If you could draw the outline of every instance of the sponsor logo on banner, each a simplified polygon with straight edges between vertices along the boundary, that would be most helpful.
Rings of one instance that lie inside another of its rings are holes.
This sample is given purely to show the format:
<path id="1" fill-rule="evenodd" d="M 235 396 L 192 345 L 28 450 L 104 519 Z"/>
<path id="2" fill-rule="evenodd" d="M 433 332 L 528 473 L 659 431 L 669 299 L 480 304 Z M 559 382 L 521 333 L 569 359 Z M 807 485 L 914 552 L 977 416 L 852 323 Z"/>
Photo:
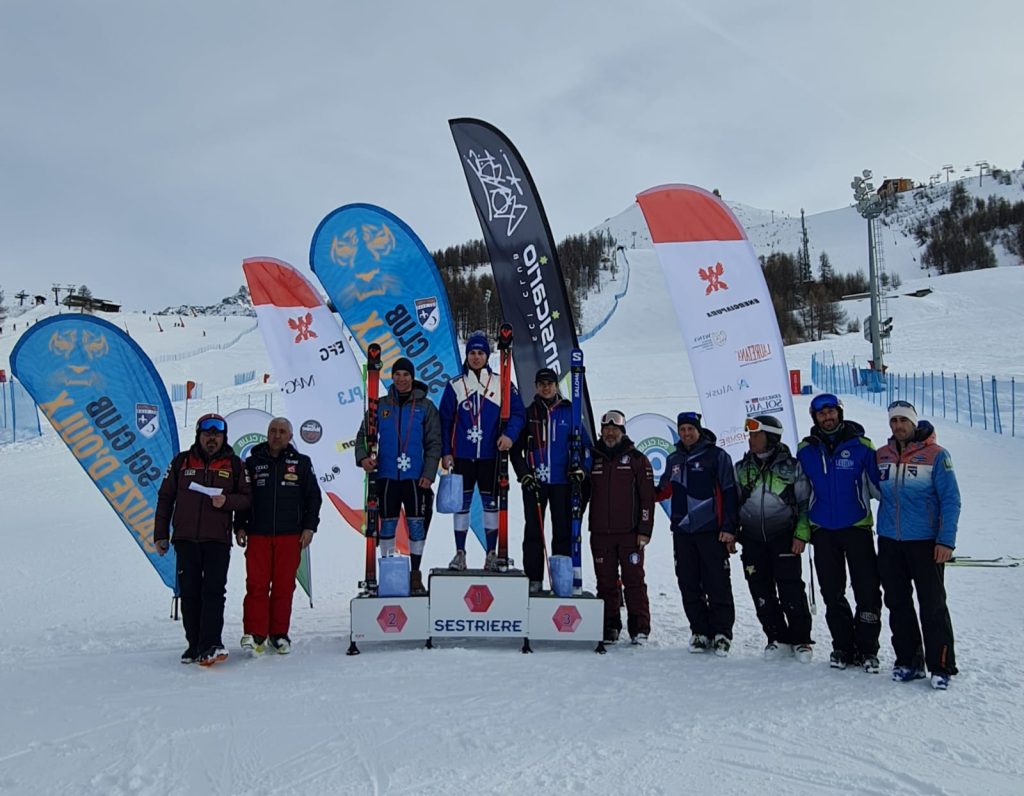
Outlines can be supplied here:
<path id="1" fill-rule="evenodd" d="M 710 398 L 720 397 L 734 392 L 749 389 L 750 387 L 748 380 L 744 378 L 738 378 L 735 383 L 727 383 L 705 390 L 705 397 Z"/>
<path id="2" fill-rule="evenodd" d="M 300 377 L 293 379 L 287 380 L 281 388 L 282 391 L 287 394 L 292 394 L 310 387 L 315 387 L 315 379 L 313 373 L 306 377 Z"/>
<path id="3" fill-rule="evenodd" d="M 339 466 L 333 465 L 330 471 L 319 476 L 319 480 L 323 483 L 328 483 L 332 481 L 340 474 L 341 470 Z"/>
<path id="4" fill-rule="evenodd" d="M 414 301 L 417 320 L 421 327 L 428 331 L 433 331 L 439 324 L 440 320 L 438 300 L 435 296 L 429 298 L 417 299 Z"/>
<path id="5" fill-rule="evenodd" d="M 560 311 L 551 309 L 544 280 L 544 267 L 550 261 L 546 255 L 538 255 L 536 246 L 531 242 L 523 250 L 521 255 L 517 254 L 512 257 L 516 262 L 516 271 L 519 276 L 519 286 L 522 290 L 522 297 L 531 301 L 534 311 L 529 315 L 531 319 L 528 324 L 532 343 L 539 343 L 543 351 L 545 366 L 553 369 L 560 376 L 561 368 L 556 332 L 553 322 L 560 318 Z"/>
<path id="6" fill-rule="evenodd" d="M 65 386 L 72 387 L 104 387 L 104 378 L 97 372 L 92 370 L 92 362 L 107 355 L 109 351 L 109 345 L 104 334 L 83 329 L 80 340 L 77 328 L 63 331 L 55 331 L 49 340 L 48 349 L 56 357 L 64 359 L 68 364 L 56 370 L 54 379 Z"/>
<path id="7" fill-rule="evenodd" d="M 498 219 L 506 222 L 506 237 L 511 237 L 527 214 L 529 210 L 528 206 L 520 202 L 524 192 L 521 186 L 522 178 L 516 176 L 505 152 L 499 152 L 500 159 L 494 156 L 485 148 L 482 154 L 471 150 L 465 158 L 475 176 L 478 180 L 485 196 L 489 222 Z"/>
<path id="8" fill-rule="evenodd" d="M 136 420 L 136 426 L 138 430 L 144 437 L 149 438 L 153 437 L 159 430 L 159 410 L 156 405 L 150 404 L 137 403 L 135 406 Z"/>
<path id="9" fill-rule="evenodd" d="M 722 434 L 718 435 L 717 444 L 722 448 L 737 444 L 745 443 L 747 436 L 745 428 L 733 425 Z"/>
<path id="10" fill-rule="evenodd" d="M 331 356 L 335 356 L 343 354 L 345 350 L 343 340 L 338 340 L 319 349 L 320 355 L 320 359 L 323 361 L 327 361 Z"/>
<path id="11" fill-rule="evenodd" d="M 742 301 L 717 309 L 706 312 L 706 317 L 710 318 L 727 313 L 760 304 L 759 299 L 753 298 L 748 300 Z"/>
<path id="12" fill-rule="evenodd" d="M 665 470 L 668 456 L 675 447 L 673 442 L 662 437 L 653 436 L 641 440 L 635 444 L 635 448 L 646 456 L 651 464 L 655 480 L 656 482 Z"/>
<path id="13" fill-rule="evenodd" d="M 305 442 L 309 444 L 315 444 L 321 439 L 323 432 L 322 424 L 313 418 L 302 423 L 300 427 L 300 438 Z"/>
<path id="14" fill-rule="evenodd" d="M 771 358 L 772 353 L 770 344 L 766 343 L 756 343 L 744 347 L 736 351 L 736 356 L 741 367 L 759 363 Z"/>
<path id="15" fill-rule="evenodd" d="M 782 413 L 784 411 L 783 398 L 780 393 L 772 394 L 754 397 L 745 400 L 745 405 L 747 416 L 752 416 L 762 414 Z"/>
<path id="16" fill-rule="evenodd" d="M 705 290 L 705 296 L 709 295 L 720 290 L 728 290 L 729 286 L 722 278 L 725 271 L 724 265 L 720 262 L 716 262 L 716 264 L 707 268 L 700 268 L 698 272 L 701 280 L 708 283 Z"/>
<path id="17" fill-rule="evenodd" d="M 724 345 L 727 340 L 727 333 L 723 330 L 718 330 L 693 337 L 692 340 L 691 350 L 698 351 L 712 351 Z"/>
<path id="18" fill-rule="evenodd" d="M 314 319 L 312 313 L 308 313 L 297 318 L 288 318 L 288 324 L 289 328 L 296 332 L 294 343 L 299 343 L 309 339 L 317 338 L 319 336 L 311 328 Z"/>
<path id="19" fill-rule="evenodd" d="M 330 259 L 339 266 L 347 268 L 355 265 L 361 245 L 376 263 L 391 253 L 396 245 L 395 235 L 386 223 L 376 224 L 361 224 L 358 234 L 355 227 L 349 229 L 333 238 L 330 250 Z M 384 295 L 386 287 L 363 295 L 356 290 L 356 300 L 361 301 L 370 295 Z M 373 271 L 365 274 L 357 274 L 368 284 L 377 271 Z"/>
<path id="20" fill-rule="evenodd" d="M 241 436 L 241 437 L 230 444 L 241 460 L 246 460 L 255 446 L 260 443 L 266 441 L 266 435 L 258 432 L 251 432 Z"/>

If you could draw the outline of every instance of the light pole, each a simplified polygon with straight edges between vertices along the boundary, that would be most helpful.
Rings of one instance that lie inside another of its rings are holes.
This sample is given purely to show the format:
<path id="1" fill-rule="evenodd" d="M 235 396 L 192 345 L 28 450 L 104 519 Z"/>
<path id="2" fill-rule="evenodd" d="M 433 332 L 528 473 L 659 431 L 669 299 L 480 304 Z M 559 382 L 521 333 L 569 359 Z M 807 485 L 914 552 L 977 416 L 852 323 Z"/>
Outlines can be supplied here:
<path id="1" fill-rule="evenodd" d="M 867 220 L 868 226 L 870 303 L 871 309 L 870 328 L 873 360 L 871 368 L 879 374 L 883 373 L 882 347 L 880 331 L 878 283 L 876 271 L 874 222 L 882 210 L 882 201 L 877 195 L 871 181 L 872 171 L 865 169 L 860 176 L 855 176 L 851 183 L 858 213 Z"/>

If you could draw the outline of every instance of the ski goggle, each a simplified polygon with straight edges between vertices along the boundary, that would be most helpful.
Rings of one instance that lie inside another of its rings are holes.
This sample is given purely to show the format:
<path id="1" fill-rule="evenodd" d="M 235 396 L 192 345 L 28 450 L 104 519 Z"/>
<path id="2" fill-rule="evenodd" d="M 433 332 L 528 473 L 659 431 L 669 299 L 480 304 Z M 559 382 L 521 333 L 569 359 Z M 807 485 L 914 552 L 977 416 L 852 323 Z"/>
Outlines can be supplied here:
<path id="1" fill-rule="evenodd" d="M 226 433 L 226 423 L 224 419 L 219 417 L 206 417 L 199 420 L 197 426 L 197 430 L 201 432 L 210 431 L 221 433 Z"/>
<path id="2" fill-rule="evenodd" d="M 677 426 L 685 423 L 696 426 L 699 428 L 702 417 L 701 413 L 690 411 L 682 412 L 677 415 Z"/>
<path id="3" fill-rule="evenodd" d="M 616 410 L 612 410 L 607 412 L 602 416 L 601 421 L 602 426 L 610 425 L 625 428 L 625 415 L 621 412 Z"/>
<path id="4" fill-rule="evenodd" d="M 916 409 L 911 402 L 905 400 L 899 399 L 891 402 L 887 408 L 890 411 L 894 409 L 901 408 L 914 410 L 916 415 Z"/>
<path id="5" fill-rule="evenodd" d="M 815 413 L 819 412 L 825 409 L 832 408 L 838 409 L 842 406 L 841 402 L 835 395 L 829 394 L 821 394 L 812 398 L 811 405 L 811 411 Z"/>
<path id="6" fill-rule="evenodd" d="M 755 418 L 750 417 L 745 419 L 745 430 L 750 433 L 761 432 L 776 435 L 781 435 L 782 431 L 780 428 L 763 423 Z"/>

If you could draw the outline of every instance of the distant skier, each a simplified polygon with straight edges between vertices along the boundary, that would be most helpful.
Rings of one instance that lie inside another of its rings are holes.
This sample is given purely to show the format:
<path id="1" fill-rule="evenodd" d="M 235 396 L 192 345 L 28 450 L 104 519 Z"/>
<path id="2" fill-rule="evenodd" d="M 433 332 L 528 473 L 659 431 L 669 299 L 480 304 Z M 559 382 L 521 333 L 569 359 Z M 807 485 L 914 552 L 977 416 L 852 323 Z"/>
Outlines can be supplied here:
<path id="1" fill-rule="evenodd" d="M 199 663 L 208 666 L 228 658 L 222 641 L 226 580 L 230 556 L 234 512 L 244 512 L 250 509 L 249 481 L 243 464 L 226 440 L 227 423 L 219 414 L 207 414 L 197 419 L 194 445 L 174 457 L 159 489 L 153 536 L 159 555 L 166 555 L 172 523 L 183 620 L 188 647 L 180 658 L 183 664 Z"/>
<path id="2" fill-rule="evenodd" d="M 811 534 L 807 516 L 810 487 L 799 463 L 782 440 L 783 425 L 774 415 L 759 415 L 746 420 L 745 427 L 749 435 L 749 450 L 735 468 L 739 499 L 739 540 L 744 574 L 755 607 L 755 611 L 767 638 L 764 654 L 766 659 L 779 657 L 781 645 L 792 649 L 798 661 L 808 664 L 812 659 L 811 618 L 802 574 L 801 555 Z"/>
<path id="3" fill-rule="evenodd" d="M 440 412 L 443 462 L 444 467 L 462 475 L 464 494 L 462 510 L 453 516 L 456 552 L 449 566 L 455 570 L 466 570 L 466 542 L 470 521 L 469 513 L 474 489 L 479 490 L 484 506 L 484 525 L 487 551 L 484 566 L 488 570 L 495 567 L 499 519 L 497 472 L 497 456 L 499 451 L 509 451 L 525 424 L 525 409 L 515 385 L 511 389 L 510 419 L 504 433 L 499 434 L 501 402 L 500 377 L 489 368 L 490 345 L 484 331 L 475 331 L 469 335 L 465 346 L 466 358 L 461 375 L 453 379 L 446 385 L 439 408 Z"/>
<path id="4" fill-rule="evenodd" d="M 627 609 L 627 629 L 633 643 L 643 643 L 651 633 L 651 620 L 644 566 L 644 549 L 650 540 L 654 522 L 654 487 L 652 467 L 647 457 L 638 451 L 625 433 L 625 417 L 621 411 L 613 410 L 605 413 L 601 420 L 601 437 L 594 446 L 589 513 L 590 543 L 597 583 L 597 593 L 604 603 L 604 641 L 611 644 L 618 640 L 622 626 L 620 610 L 620 576 Z"/>
<path id="5" fill-rule="evenodd" d="M 583 445 L 585 460 L 583 466 L 574 471 L 570 469 L 570 441 L 572 425 L 572 404 L 559 394 L 557 375 L 553 369 L 544 367 L 538 370 L 535 377 L 535 398 L 526 411 L 526 422 L 512 451 L 511 462 L 522 488 L 524 515 L 523 562 L 531 593 L 538 593 L 542 586 L 544 566 L 544 545 L 542 515 L 550 510 L 552 532 L 551 555 L 570 556 L 572 543 L 571 481 L 583 482 L 590 464 L 589 435 L 584 434 Z"/>
<path id="6" fill-rule="evenodd" d="M 844 419 L 842 404 L 835 395 L 824 393 L 813 398 L 809 407 L 814 426 L 798 447 L 797 457 L 811 484 L 812 494 L 808 515 L 812 531 L 815 564 L 833 646 L 830 661 L 831 668 L 844 669 L 850 664 L 861 665 L 867 673 L 877 673 L 882 599 L 872 529 L 871 496 L 877 493 L 878 475 L 874 446 L 861 425 Z M 848 566 L 856 603 L 856 613 L 852 612 L 846 596 L 846 571 Z"/>
<path id="7" fill-rule="evenodd" d="M 366 420 L 361 425 L 356 439 L 355 456 L 357 464 L 368 472 L 377 471 L 377 493 L 380 498 L 381 518 L 379 545 L 382 557 L 394 554 L 397 527 L 403 507 L 408 528 L 411 565 L 410 587 L 413 594 L 422 595 L 426 593 L 422 578 L 421 562 L 425 544 L 428 517 L 433 504 L 432 484 L 436 476 L 441 452 L 441 433 L 438 411 L 428 396 L 428 386 L 415 380 L 415 366 L 409 358 L 401 357 L 393 363 L 391 373 L 392 383 L 386 395 L 380 397 L 377 410 L 378 444 L 376 457 L 369 456 L 366 441 Z"/>
<path id="8" fill-rule="evenodd" d="M 699 653 L 712 648 L 717 656 L 726 657 L 730 652 L 735 614 L 730 568 L 730 554 L 734 553 L 737 528 L 737 494 L 733 464 L 727 452 L 716 445 L 717 438 L 713 432 L 702 427 L 700 412 L 684 411 L 677 416 L 677 425 L 680 439 L 669 456 L 658 486 L 657 500 L 671 499 L 670 516 L 676 574 L 685 612 L 691 628 L 690 652 Z"/>
<path id="9" fill-rule="evenodd" d="M 944 564 L 951 559 L 955 547 L 961 503 L 959 489 L 948 451 L 936 444 L 933 424 L 919 420 L 914 405 L 898 399 L 888 406 L 891 439 L 877 452 L 881 494 L 878 522 L 878 561 L 896 657 L 892 680 L 906 682 L 925 677 L 924 666 L 931 672 L 931 686 L 945 691 L 952 676 L 958 673 L 955 660 L 953 629 L 947 605 L 944 584 Z M 916 589 L 921 624 L 914 612 L 913 594 Z"/>

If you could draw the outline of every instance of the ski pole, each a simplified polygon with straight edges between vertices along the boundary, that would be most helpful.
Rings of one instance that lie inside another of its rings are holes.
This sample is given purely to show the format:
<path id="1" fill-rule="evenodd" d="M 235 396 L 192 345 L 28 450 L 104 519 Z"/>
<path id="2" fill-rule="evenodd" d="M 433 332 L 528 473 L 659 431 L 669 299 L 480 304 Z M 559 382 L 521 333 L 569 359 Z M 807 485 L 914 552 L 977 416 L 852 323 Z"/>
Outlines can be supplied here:
<path id="1" fill-rule="evenodd" d="M 809 560 L 810 580 L 810 585 L 809 589 L 810 593 L 810 611 L 812 616 L 816 615 L 816 602 L 814 584 L 814 575 L 813 552 L 809 543 L 806 548 L 808 553 Z"/>

